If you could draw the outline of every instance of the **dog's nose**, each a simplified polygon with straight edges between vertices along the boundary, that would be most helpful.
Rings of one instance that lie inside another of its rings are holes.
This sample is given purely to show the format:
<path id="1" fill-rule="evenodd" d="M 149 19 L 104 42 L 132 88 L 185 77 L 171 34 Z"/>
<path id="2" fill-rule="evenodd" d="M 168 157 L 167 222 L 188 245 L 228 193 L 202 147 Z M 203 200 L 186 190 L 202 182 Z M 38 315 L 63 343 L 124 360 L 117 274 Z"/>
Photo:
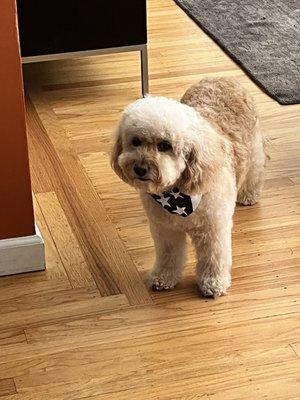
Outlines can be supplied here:
<path id="1" fill-rule="evenodd" d="M 135 165 L 133 169 L 134 169 L 134 171 L 139 177 L 143 177 L 147 172 L 147 168 L 136 165 Z"/>

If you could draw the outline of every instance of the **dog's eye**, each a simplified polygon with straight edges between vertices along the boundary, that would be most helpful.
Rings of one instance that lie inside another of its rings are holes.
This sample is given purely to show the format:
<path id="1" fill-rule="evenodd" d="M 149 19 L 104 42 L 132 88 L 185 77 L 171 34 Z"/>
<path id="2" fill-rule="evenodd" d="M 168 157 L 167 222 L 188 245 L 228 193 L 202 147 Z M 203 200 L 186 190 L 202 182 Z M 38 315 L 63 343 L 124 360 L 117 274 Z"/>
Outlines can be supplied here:
<path id="1" fill-rule="evenodd" d="M 134 147 L 137 147 L 141 145 L 141 140 L 137 137 L 135 137 L 134 139 L 133 137 L 132 144 Z"/>
<path id="2" fill-rule="evenodd" d="M 168 152 L 166 151 L 172 150 L 172 145 L 167 141 L 162 141 L 157 144 L 157 147 L 160 152 Z"/>

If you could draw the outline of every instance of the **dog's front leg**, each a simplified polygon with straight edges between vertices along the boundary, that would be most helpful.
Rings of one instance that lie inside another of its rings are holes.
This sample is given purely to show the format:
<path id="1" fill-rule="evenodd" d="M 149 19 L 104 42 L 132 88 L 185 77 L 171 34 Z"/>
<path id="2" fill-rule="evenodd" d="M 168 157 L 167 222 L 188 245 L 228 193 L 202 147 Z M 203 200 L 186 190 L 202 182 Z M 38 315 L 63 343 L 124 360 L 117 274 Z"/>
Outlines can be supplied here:
<path id="1" fill-rule="evenodd" d="M 204 229 L 200 232 L 195 232 L 191 235 L 195 246 L 198 260 L 197 263 L 197 281 L 201 294 L 206 297 L 217 297 L 223 294 L 225 294 L 231 283 L 231 271 L 232 259 L 231 240 L 232 216 L 230 212 L 227 218 L 212 218 L 206 216 L 203 221 Z"/>
<path id="2" fill-rule="evenodd" d="M 156 254 L 156 260 L 153 268 L 149 275 L 149 283 L 152 288 L 156 290 L 163 290 L 172 289 L 178 282 L 180 280 L 186 257 L 186 233 L 169 229 L 160 224 L 151 223 L 150 227 L 155 246 Z"/>

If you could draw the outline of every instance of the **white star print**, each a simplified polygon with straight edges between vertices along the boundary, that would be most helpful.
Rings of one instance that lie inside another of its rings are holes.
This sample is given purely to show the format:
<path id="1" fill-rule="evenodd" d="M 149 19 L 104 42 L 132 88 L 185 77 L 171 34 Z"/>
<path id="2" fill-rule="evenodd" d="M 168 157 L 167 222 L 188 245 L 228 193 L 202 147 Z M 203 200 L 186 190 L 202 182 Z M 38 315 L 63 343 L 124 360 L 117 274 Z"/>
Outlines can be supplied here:
<path id="1" fill-rule="evenodd" d="M 172 212 L 177 214 L 180 215 L 187 215 L 185 211 L 183 211 L 187 208 L 185 207 L 180 207 L 176 206 L 176 210 L 172 211 Z"/>
<path id="2" fill-rule="evenodd" d="M 160 204 L 164 207 L 167 206 L 171 206 L 170 207 L 172 206 L 168 203 L 168 200 L 171 198 L 169 197 L 163 197 L 159 199 L 157 199 L 157 202 L 162 203 Z"/>
<path id="3" fill-rule="evenodd" d="M 179 198 L 183 198 L 184 197 L 180 195 L 180 192 L 174 192 L 172 188 L 172 191 L 169 193 L 174 196 L 175 199 Z"/>

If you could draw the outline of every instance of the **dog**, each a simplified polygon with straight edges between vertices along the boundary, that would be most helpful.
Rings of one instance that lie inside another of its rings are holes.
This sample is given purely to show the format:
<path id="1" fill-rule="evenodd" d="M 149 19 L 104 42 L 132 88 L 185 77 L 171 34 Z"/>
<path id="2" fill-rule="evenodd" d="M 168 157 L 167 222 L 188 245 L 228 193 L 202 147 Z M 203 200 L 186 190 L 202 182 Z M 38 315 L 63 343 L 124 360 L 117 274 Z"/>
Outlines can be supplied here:
<path id="1" fill-rule="evenodd" d="M 258 201 L 263 185 L 266 157 L 263 138 L 260 130 L 258 118 L 252 98 L 236 80 L 228 78 L 207 78 L 190 87 L 179 101 L 163 97 L 148 97 L 135 101 L 126 108 L 117 127 L 115 143 L 112 150 L 111 161 L 112 168 L 122 180 L 137 189 L 148 217 L 156 251 L 156 259 L 155 264 L 149 276 L 149 282 L 153 289 L 162 290 L 172 289 L 180 280 L 185 263 L 186 251 L 186 235 L 190 236 L 195 247 L 197 257 L 196 276 L 200 293 L 206 297 L 216 297 L 226 293 L 231 284 L 231 272 L 232 260 L 231 237 L 235 204 L 252 205 Z"/>

